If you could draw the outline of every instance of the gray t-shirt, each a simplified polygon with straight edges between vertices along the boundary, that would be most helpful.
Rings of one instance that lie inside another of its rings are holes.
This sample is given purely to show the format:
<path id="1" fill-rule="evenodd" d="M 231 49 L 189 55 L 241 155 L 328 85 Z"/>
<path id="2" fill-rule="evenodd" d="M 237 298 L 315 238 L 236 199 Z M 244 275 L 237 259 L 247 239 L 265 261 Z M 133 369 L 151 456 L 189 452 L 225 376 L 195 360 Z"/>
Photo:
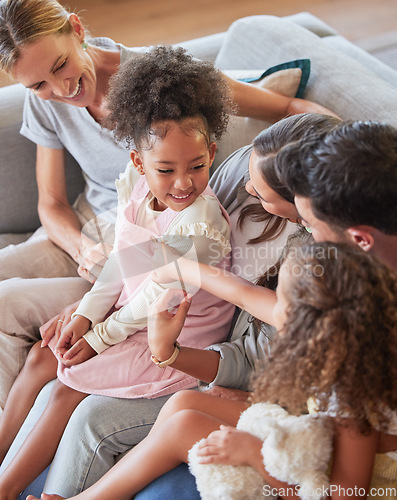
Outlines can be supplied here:
<path id="1" fill-rule="evenodd" d="M 206 349 L 217 351 L 220 355 L 220 361 L 217 374 L 215 378 L 210 384 L 200 383 L 200 387 L 204 390 L 207 386 L 212 387 L 216 385 L 225 387 L 241 389 L 247 391 L 251 390 L 251 378 L 258 366 L 258 362 L 262 361 L 270 354 L 271 342 L 277 330 L 273 326 L 263 323 L 260 330 L 254 324 L 250 319 L 250 315 L 245 311 L 241 311 L 233 328 L 230 337 L 227 342 L 213 345 Z M 292 247 L 301 245 L 312 241 L 312 236 L 300 226 L 295 233 L 289 235 L 285 248 L 285 252 Z"/>
<path id="2" fill-rule="evenodd" d="M 230 337 L 227 342 L 213 345 L 207 348 L 220 353 L 220 360 L 217 374 L 215 378 L 210 384 L 199 382 L 202 389 L 216 385 L 248 391 L 251 390 L 251 378 L 257 367 L 258 361 L 264 360 L 270 352 L 271 341 L 277 330 L 272 326 L 263 323 L 260 330 L 250 320 L 250 315 L 245 311 L 241 311 L 231 331 Z M 235 151 L 219 166 L 211 178 L 210 183 L 220 202 L 226 209 L 230 215 L 240 210 L 242 205 L 248 194 L 243 188 L 248 176 L 249 158 L 253 148 L 251 144 Z M 297 226 L 297 231 L 289 235 L 285 248 L 301 244 L 312 238 L 303 228 Z M 262 265 L 261 252 L 252 253 L 254 268 L 258 268 Z M 269 242 L 256 245 L 265 248 Z M 254 264 L 254 258 L 258 258 L 258 263 Z"/>
<path id="3" fill-rule="evenodd" d="M 94 119 L 86 109 L 55 101 L 45 101 L 28 91 L 25 100 L 23 118 L 23 122 L 20 133 L 36 144 L 52 149 L 67 149 L 81 167 L 86 182 L 85 195 L 93 210 L 97 215 L 113 208 L 117 205 L 117 195 L 115 185 L 115 179 L 124 171 L 129 160 L 129 152 L 127 148 L 115 141 L 111 132 L 103 128 Z M 119 50 L 121 55 L 121 64 L 146 50 L 146 47 L 130 49 L 115 43 L 110 38 L 93 38 L 88 43 L 110 50 Z"/>

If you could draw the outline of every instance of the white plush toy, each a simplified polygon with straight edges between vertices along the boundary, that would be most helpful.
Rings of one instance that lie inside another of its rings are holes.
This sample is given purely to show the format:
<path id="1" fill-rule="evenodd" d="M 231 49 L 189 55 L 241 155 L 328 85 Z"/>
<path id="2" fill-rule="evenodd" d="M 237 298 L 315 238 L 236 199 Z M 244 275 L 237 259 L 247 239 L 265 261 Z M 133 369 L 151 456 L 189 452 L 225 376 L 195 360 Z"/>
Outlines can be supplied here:
<path id="1" fill-rule="evenodd" d="M 332 452 L 332 427 L 327 418 L 319 415 L 292 416 L 279 406 L 267 403 L 259 403 L 253 405 L 243 412 L 237 425 L 237 429 L 249 432 L 264 441 L 262 448 L 263 461 L 269 474 L 279 480 L 299 487 L 298 493 L 302 500 L 320 500 L 329 485 L 329 480 L 326 472 Z M 189 467 L 196 479 L 197 487 L 203 500 L 249 500 L 278 498 L 270 495 L 272 489 L 266 487 L 263 477 L 254 469 L 248 466 L 239 466 L 204 464 L 198 464 L 197 449 L 197 442 L 189 452 Z"/>

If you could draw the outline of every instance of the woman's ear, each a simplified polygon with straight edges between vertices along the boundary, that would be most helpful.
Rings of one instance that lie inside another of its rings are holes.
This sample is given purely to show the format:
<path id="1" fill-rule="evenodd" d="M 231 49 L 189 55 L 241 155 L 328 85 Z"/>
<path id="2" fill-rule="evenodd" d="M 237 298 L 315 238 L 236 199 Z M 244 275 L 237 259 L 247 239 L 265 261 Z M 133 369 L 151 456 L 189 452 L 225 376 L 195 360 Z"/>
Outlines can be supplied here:
<path id="1" fill-rule="evenodd" d="M 138 151 L 134 150 L 131 150 L 130 155 L 131 160 L 135 168 L 140 175 L 144 175 L 145 174 L 143 166 L 143 163 L 139 154 Z"/>
<path id="2" fill-rule="evenodd" d="M 369 226 L 355 226 L 347 229 L 346 232 L 353 243 L 358 246 L 363 250 L 367 252 L 373 249 L 374 243 L 373 228 Z"/>
<path id="3" fill-rule="evenodd" d="M 69 16 L 69 22 L 73 29 L 76 34 L 78 35 L 80 43 L 83 43 L 85 39 L 85 34 L 84 27 L 79 18 L 75 13 L 70 13 Z"/>
<path id="4" fill-rule="evenodd" d="M 210 162 L 210 166 L 211 166 L 214 160 L 216 151 L 217 150 L 217 146 L 215 142 L 211 142 L 209 146 Z"/>

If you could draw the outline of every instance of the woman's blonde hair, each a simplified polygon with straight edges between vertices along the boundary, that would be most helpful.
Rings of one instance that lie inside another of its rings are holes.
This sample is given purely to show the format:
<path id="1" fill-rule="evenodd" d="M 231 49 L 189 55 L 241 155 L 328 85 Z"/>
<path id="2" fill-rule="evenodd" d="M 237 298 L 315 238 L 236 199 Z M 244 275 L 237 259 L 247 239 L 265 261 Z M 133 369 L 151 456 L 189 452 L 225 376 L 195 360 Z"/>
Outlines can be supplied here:
<path id="1" fill-rule="evenodd" d="M 33 42 L 46 35 L 59 34 L 66 34 L 72 32 L 72 27 L 69 21 L 69 13 L 57 0 L 0 0 L 0 67 L 6 72 L 11 73 L 20 56 L 21 48 Z"/>

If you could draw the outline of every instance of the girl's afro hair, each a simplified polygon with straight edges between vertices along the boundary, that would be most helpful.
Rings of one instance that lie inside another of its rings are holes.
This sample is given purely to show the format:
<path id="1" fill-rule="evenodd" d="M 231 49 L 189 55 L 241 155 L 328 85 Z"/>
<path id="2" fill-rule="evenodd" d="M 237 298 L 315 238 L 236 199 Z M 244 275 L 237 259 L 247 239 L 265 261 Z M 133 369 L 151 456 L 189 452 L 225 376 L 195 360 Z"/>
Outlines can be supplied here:
<path id="1" fill-rule="evenodd" d="M 201 116 L 207 127 L 208 133 L 218 140 L 227 128 L 229 115 L 233 110 L 229 87 L 221 72 L 214 67 L 212 63 L 195 59 L 183 49 L 166 46 L 157 46 L 123 64 L 117 74 L 112 77 L 107 102 L 109 113 L 104 125 L 113 130 L 117 139 L 140 147 L 144 141 L 148 141 L 152 124 L 159 121 L 179 121 L 190 117 Z"/>

